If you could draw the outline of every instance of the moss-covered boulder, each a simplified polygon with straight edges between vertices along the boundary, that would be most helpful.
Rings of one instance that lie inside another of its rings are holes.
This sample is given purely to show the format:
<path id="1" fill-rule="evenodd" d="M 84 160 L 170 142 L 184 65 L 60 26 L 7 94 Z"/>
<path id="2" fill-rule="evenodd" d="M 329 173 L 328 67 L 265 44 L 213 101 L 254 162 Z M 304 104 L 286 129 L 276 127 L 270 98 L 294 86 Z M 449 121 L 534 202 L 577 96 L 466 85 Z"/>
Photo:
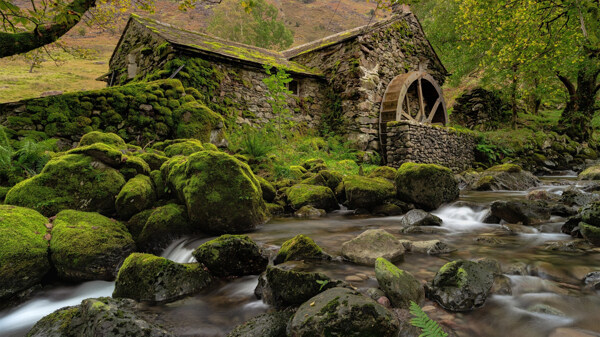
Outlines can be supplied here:
<path id="1" fill-rule="evenodd" d="M 125 178 L 117 170 L 106 165 L 89 156 L 78 154 L 68 154 L 52 158 L 38 175 L 20 182 L 11 189 L 6 196 L 4 203 L 8 204 L 32 208 L 47 216 L 52 216 L 64 209 L 76 209 L 86 211 L 96 211 L 106 215 L 115 214 L 115 198 L 125 183 Z"/>
<path id="2" fill-rule="evenodd" d="M 534 201 L 527 200 L 523 201 L 496 201 L 491 204 L 491 214 L 509 223 L 514 224 L 521 222 L 524 225 L 531 225 L 543 222 L 550 219 L 551 214 L 550 209 L 546 203 L 542 201 Z"/>
<path id="3" fill-rule="evenodd" d="M 128 336 L 151 337 L 172 337 L 176 336 L 155 323 L 151 315 L 145 316 L 136 301 L 129 299 L 115 299 L 107 297 L 82 300 L 81 305 L 62 308 L 43 318 L 34 325 L 27 335 L 29 337 L 91 337 L 95 336 L 112 337 Z"/>
<path id="4" fill-rule="evenodd" d="M 579 214 L 581 221 L 594 226 L 600 227 L 600 202 L 594 202 L 584 206 L 580 209 Z"/>
<path id="5" fill-rule="evenodd" d="M 82 154 L 91 157 L 95 160 L 114 167 L 118 167 L 122 163 L 124 155 L 122 151 L 115 147 L 102 143 L 95 143 L 90 145 L 84 146 L 80 146 L 74 149 L 70 150 L 65 153 L 70 154 Z"/>
<path id="6" fill-rule="evenodd" d="M 115 203 L 116 210 L 120 217 L 124 219 L 128 219 L 135 214 L 149 208 L 156 200 L 156 195 L 152 181 L 148 176 L 142 175 L 137 175 L 125 184 L 117 196 Z"/>
<path id="7" fill-rule="evenodd" d="M 522 191 L 541 185 L 539 179 L 529 172 L 524 170 L 519 166 L 514 164 L 502 164 L 490 168 L 481 173 L 478 174 L 478 179 L 475 180 L 466 188 L 472 190 L 486 191 L 505 190 L 515 190 Z"/>
<path id="8" fill-rule="evenodd" d="M 383 178 L 392 181 L 394 181 L 396 176 L 397 170 L 391 167 L 387 166 L 381 166 L 376 168 L 367 176 L 370 178 Z"/>
<path id="9" fill-rule="evenodd" d="M 165 156 L 158 153 L 150 152 L 145 152 L 137 155 L 148 164 L 151 171 L 158 170 L 159 170 L 163 163 L 166 162 L 169 158 Z"/>
<path id="10" fill-rule="evenodd" d="M 314 207 L 310 205 L 307 205 L 302 207 L 298 210 L 294 212 L 294 217 L 299 218 L 317 218 L 326 216 L 327 212 L 323 209 L 319 209 Z"/>
<path id="11" fill-rule="evenodd" d="M 398 199 L 405 202 L 412 203 L 419 207 L 429 211 L 436 209 L 443 204 L 456 200 L 459 196 L 459 191 L 458 184 L 451 170 L 442 166 L 431 164 L 427 164 L 405 163 L 399 168 L 395 179 Z"/>
<path id="12" fill-rule="evenodd" d="M 274 260 L 274 264 L 277 264 L 289 261 L 298 261 L 308 259 L 321 259 L 329 257 L 310 237 L 300 234 L 284 242 L 281 247 Z"/>
<path id="13" fill-rule="evenodd" d="M 383 178 L 370 178 L 356 175 L 354 176 L 348 176 L 343 179 L 347 206 L 351 209 L 365 209 L 369 210 L 379 205 L 383 204 L 385 200 L 395 197 L 395 188 L 393 183 Z"/>
<path id="14" fill-rule="evenodd" d="M 270 337 L 286 337 L 287 335 L 286 331 L 289 319 L 292 317 L 293 312 L 289 310 L 282 310 L 284 311 L 279 311 L 261 314 L 234 328 L 226 337 L 247 337 L 251 336 Z"/>
<path id="15" fill-rule="evenodd" d="M 301 184 L 297 184 L 287 189 L 287 197 L 290 205 L 293 209 L 297 210 L 304 206 L 310 205 L 316 208 L 323 209 L 329 211 L 340 208 L 333 192 L 330 188 L 323 186 Z"/>
<path id="16" fill-rule="evenodd" d="M 419 304 L 424 300 L 425 294 L 423 286 L 421 284 L 413 275 L 406 271 L 400 269 L 390 262 L 383 258 L 377 258 L 375 265 L 375 274 L 380 287 L 385 293 L 394 307 L 405 308 L 405 309 L 409 308 L 411 300 Z"/>
<path id="17" fill-rule="evenodd" d="M 354 290 L 343 288 L 333 288 L 321 293 L 310 299 L 300 306 L 290 322 L 288 330 L 291 336 L 303 337 L 316 336 L 357 336 L 366 337 L 370 336 L 387 337 L 394 337 L 398 335 L 399 323 L 393 313 L 380 304 Z"/>
<path id="18" fill-rule="evenodd" d="M 39 283 L 50 268 L 50 263 L 48 257 L 48 244 L 44 237 L 47 230 L 45 226 L 48 222 L 47 218 L 33 210 L 16 206 L 0 205 L 0 299 L 3 303 L 6 299 Z"/>
<path id="19" fill-rule="evenodd" d="M 272 184 L 265 179 L 259 176 L 256 176 L 256 177 L 260 184 L 262 192 L 263 199 L 267 202 L 271 203 L 275 200 L 277 193 L 275 189 Z"/>
<path id="20" fill-rule="evenodd" d="M 158 302 L 170 302 L 202 290 L 211 283 L 211 276 L 209 272 L 204 270 L 204 266 L 198 263 L 188 264 L 180 264 L 161 257 L 149 254 L 133 253 L 126 258 L 118 273 L 113 294 L 113 298 L 130 298 L 137 301 Z"/>
<path id="21" fill-rule="evenodd" d="M 181 205 L 171 203 L 151 210 L 147 213 L 140 213 L 138 222 L 143 222 L 142 226 L 137 235 L 134 236 L 136 245 L 140 250 L 157 254 L 173 240 L 185 234 L 191 234 L 193 229 L 189 222 L 185 207 Z M 133 225 L 129 223 L 130 232 Z"/>
<path id="22" fill-rule="evenodd" d="M 334 281 L 324 274 L 306 271 L 304 271 L 293 262 L 288 262 L 275 266 L 268 266 L 265 272 L 259 278 L 259 282 L 255 294 L 265 302 L 278 308 L 298 306 L 312 297 L 325 290 L 334 287 L 339 284 L 339 281 Z"/>
<path id="23" fill-rule="evenodd" d="M 232 233 L 248 231 L 267 220 L 266 208 L 259 182 L 254 175 L 248 165 L 223 152 L 209 151 L 196 152 L 188 157 L 176 157 L 166 162 L 161 168 L 161 172 L 171 190 L 175 191 L 179 200 L 186 206 L 191 223 L 200 230 L 211 233 Z"/>
<path id="24" fill-rule="evenodd" d="M 316 185 L 324 186 L 329 187 L 332 191 L 336 189 L 337 186 L 341 183 L 343 179 L 343 175 L 338 172 L 334 171 L 326 170 L 322 170 L 313 176 L 302 181 L 301 180 L 301 184 Z"/>
<path id="25" fill-rule="evenodd" d="M 188 156 L 194 153 L 204 150 L 203 143 L 195 139 L 190 139 L 186 140 L 181 140 L 168 146 L 164 150 L 165 156 L 172 157 L 178 155 Z"/>
<path id="26" fill-rule="evenodd" d="M 98 143 L 106 144 L 118 148 L 124 148 L 127 146 L 125 142 L 121 137 L 114 133 L 106 132 L 106 133 L 99 131 L 93 131 L 89 132 L 82 136 L 79 142 L 79 147 L 82 147 Z"/>
<path id="27" fill-rule="evenodd" d="M 374 265 L 377 258 L 382 257 L 390 261 L 395 262 L 401 260 L 404 255 L 405 249 L 402 243 L 393 235 L 382 229 L 371 229 L 362 233 L 355 238 L 342 244 L 342 248 L 341 252 L 343 257 L 355 263 L 372 266 Z"/>
<path id="28" fill-rule="evenodd" d="M 595 165 L 597 166 L 591 166 L 587 168 L 578 175 L 578 179 L 581 180 L 600 180 L 600 165 Z"/>
<path id="29" fill-rule="evenodd" d="M 203 142 L 210 142 L 214 144 L 223 144 L 225 140 L 226 136 L 224 129 L 224 122 L 223 117 L 210 109 L 205 105 L 197 101 L 192 101 L 183 104 L 178 108 L 173 111 L 174 116 L 182 121 L 176 127 L 177 138 L 190 138 L 197 139 Z"/>
<path id="30" fill-rule="evenodd" d="M 57 271 L 58 276 L 62 279 L 76 281 L 101 279 L 106 280 L 113 280 L 121 263 L 135 248 L 135 243 L 124 224 L 96 213 L 66 210 L 57 214 L 53 222 L 52 237 L 50 243 L 51 259 Z"/>
<path id="31" fill-rule="evenodd" d="M 415 209 L 407 212 L 402 218 L 400 222 L 401 226 L 405 227 L 416 226 L 442 226 L 442 219 L 432 214 L 419 209 Z"/>
<path id="32" fill-rule="evenodd" d="M 489 294 L 494 282 L 494 272 L 488 264 L 464 260 L 457 260 L 448 263 L 441 267 L 435 276 L 430 286 L 428 286 L 427 296 L 431 299 L 437 301 L 444 309 L 452 311 L 468 311 L 474 309 L 483 305 Z"/>
<path id="33" fill-rule="evenodd" d="M 199 262 L 205 264 L 210 271 L 214 274 L 221 277 L 251 275 L 257 275 L 263 272 L 267 266 L 268 260 L 263 254 L 259 246 L 246 235 L 232 235 L 226 234 L 200 245 L 193 253 L 194 258 Z"/>
<path id="34" fill-rule="evenodd" d="M 594 226 L 580 221 L 579 226 L 580 232 L 584 239 L 585 239 L 593 245 L 596 246 L 600 246 L 600 227 Z"/>

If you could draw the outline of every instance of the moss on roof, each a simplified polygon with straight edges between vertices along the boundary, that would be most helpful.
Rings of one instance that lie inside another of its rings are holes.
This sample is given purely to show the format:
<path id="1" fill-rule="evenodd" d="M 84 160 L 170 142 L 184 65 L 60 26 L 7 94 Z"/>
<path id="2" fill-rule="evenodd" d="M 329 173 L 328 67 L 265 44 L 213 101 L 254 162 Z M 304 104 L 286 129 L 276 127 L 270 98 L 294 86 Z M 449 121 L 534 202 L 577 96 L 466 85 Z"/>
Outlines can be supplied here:
<path id="1" fill-rule="evenodd" d="M 313 76 L 322 76 L 322 74 L 318 71 L 288 60 L 282 53 L 240 43 L 229 41 L 210 35 L 203 33 L 190 31 L 179 28 L 154 20 L 141 17 L 132 13 L 130 20 L 134 20 L 171 43 L 174 47 L 197 53 L 210 55 L 228 59 L 232 59 L 260 66 L 263 65 L 269 65 L 295 73 Z"/>

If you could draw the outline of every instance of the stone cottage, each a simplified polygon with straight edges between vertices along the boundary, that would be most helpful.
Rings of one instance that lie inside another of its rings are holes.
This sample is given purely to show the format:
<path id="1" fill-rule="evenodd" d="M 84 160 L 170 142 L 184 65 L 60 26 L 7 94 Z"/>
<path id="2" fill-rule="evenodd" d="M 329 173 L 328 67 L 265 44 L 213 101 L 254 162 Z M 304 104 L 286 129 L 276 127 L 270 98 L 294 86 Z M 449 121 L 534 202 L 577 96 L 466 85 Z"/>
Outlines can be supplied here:
<path id="1" fill-rule="evenodd" d="M 415 122 L 446 124 L 447 118 L 445 104 L 440 87 L 448 73 L 425 36 L 418 19 L 405 7 L 393 14 L 389 19 L 346 31 L 281 52 L 273 51 L 224 40 L 207 34 L 180 29 L 171 25 L 133 15 L 129 21 L 110 61 L 110 72 L 102 78 L 111 86 L 160 73 L 162 78 L 174 77 L 199 90 L 215 105 L 210 107 L 227 116 L 234 117 L 238 123 L 262 124 L 274 116 L 265 98 L 266 87 L 261 80 L 266 77 L 264 65 L 285 69 L 294 78 L 289 88 L 295 96 L 289 100 L 290 107 L 295 113 L 295 119 L 309 127 L 316 127 L 324 114 L 336 113 L 343 121 L 349 137 L 361 149 L 379 150 L 385 141 L 385 126 L 388 121 L 404 120 Z M 208 61 L 201 66 L 213 68 L 195 74 L 189 60 Z M 206 81 L 194 80 L 199 76 L 207 77 Z M 332 100 L 337 100 L 340 104 L 333 104 Z"/>

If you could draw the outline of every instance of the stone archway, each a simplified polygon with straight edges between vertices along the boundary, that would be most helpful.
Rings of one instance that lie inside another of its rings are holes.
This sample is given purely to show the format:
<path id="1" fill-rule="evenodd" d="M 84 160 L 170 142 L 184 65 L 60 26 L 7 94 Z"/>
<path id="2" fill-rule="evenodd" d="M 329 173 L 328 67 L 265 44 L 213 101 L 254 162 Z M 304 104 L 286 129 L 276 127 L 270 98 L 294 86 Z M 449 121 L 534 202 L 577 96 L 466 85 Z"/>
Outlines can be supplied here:
<path id="1" fill-rule="evenodd" d="M 391 81 L 386 89 L 381 105 L 379 121 L 380 125 L 392 121 L 400 121 L 404 120 L 418 123 L 437 124 L 447 125 L 448 119 L 446 106 L 441 88 L 432 76 L 425 72 L 421 71 L 414 71 L 404 74 L 398 75 Z"/>

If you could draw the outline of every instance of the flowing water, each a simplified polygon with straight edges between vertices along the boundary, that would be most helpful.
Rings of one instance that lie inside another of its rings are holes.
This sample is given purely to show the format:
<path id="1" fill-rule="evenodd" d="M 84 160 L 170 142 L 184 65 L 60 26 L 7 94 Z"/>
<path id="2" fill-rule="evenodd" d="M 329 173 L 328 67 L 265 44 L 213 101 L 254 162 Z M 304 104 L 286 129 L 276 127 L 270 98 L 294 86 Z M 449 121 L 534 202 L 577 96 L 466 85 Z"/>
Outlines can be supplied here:
<path id="1" fill-rule="evenodd" d="M 493 200 L 516 200 L 525 198 L 526 192 L 502 191 L 498 192 L 468 192 L 463 194 L 458 202 L 440 208 L 434 214 L 443 219 L 443 225 L 432 234 L 400 234 L 399 217 L 381 217 L 353 216 L 344 210 L 323 218 L 311 220 L 287 219 L 275 219 L 249 235 L 267 250 L 275 252 L 284 241 L 298 234 L 309 235 L 330 255 L 339 255 L 342 243 L 351 239 L 367 229 L 382 228 L 409 240 L 441 239 L 456 249 L 453 253 L 440 256 L 407 253 L 398 266 L 410 272 L 420 280 L 430 281 L 443 264 L 456 259 L 495 258 L 505 267 L 521 262 L 528 266 L 528 275 L 509 275 L 513 295 L 492 295 L 483 307 L 468 313 L 449 313 L 435 307 L 432 302 L 427 302 L 432 317 L 455 329 L 460 336 L 548 336 L 556 327 L 569 327 L 587 330 L 600 334 L 600 295 L 584 289 L 581 280 L 588 272 L 600 270 L 600 248 L 586 253 L 566 253 L 544 249 L 549 242 L 571 240 L 569 236 L 559 233 L 564 219 L 555 216 L 543 225 L 529 228 L 527 233 L 511 235 L 499 225 L 482 223 Z M 253 295 L 258 276 L 249 276 L 238 279 L 218 282 L 202 293 L 168 304 L 148 307 L 144 309 L 158 314 L 158 319 L 175 333 L 182 336 L 223 336 L 236 325 L 271 309 Z M 95 281 L 73 286 L 64 285 L 48 287 L 36 293 L 33 298 L 17 307 L 0 312 L 0 336 L 21 336 L 41 317 L 63 306 L 78 304 L 84 298 L 110 295 L 115 283 Z M 360 289 L 377 286 L 373 268 L 344 263 L 339 259 L 327 262 L 310 263 L 306 269 L 322 272 L 333 278 L 343 279 L 357 274 L 366 280 L 351 283 Z M 162 256 L 177 262 L 193 262 L 192 250 L 212 237 L 189 237 L 177 240 L 164 250 Z M 543 189 L 560 195 L 563 190 L 578 183 L 572 176 L 545 177 Z"/>

